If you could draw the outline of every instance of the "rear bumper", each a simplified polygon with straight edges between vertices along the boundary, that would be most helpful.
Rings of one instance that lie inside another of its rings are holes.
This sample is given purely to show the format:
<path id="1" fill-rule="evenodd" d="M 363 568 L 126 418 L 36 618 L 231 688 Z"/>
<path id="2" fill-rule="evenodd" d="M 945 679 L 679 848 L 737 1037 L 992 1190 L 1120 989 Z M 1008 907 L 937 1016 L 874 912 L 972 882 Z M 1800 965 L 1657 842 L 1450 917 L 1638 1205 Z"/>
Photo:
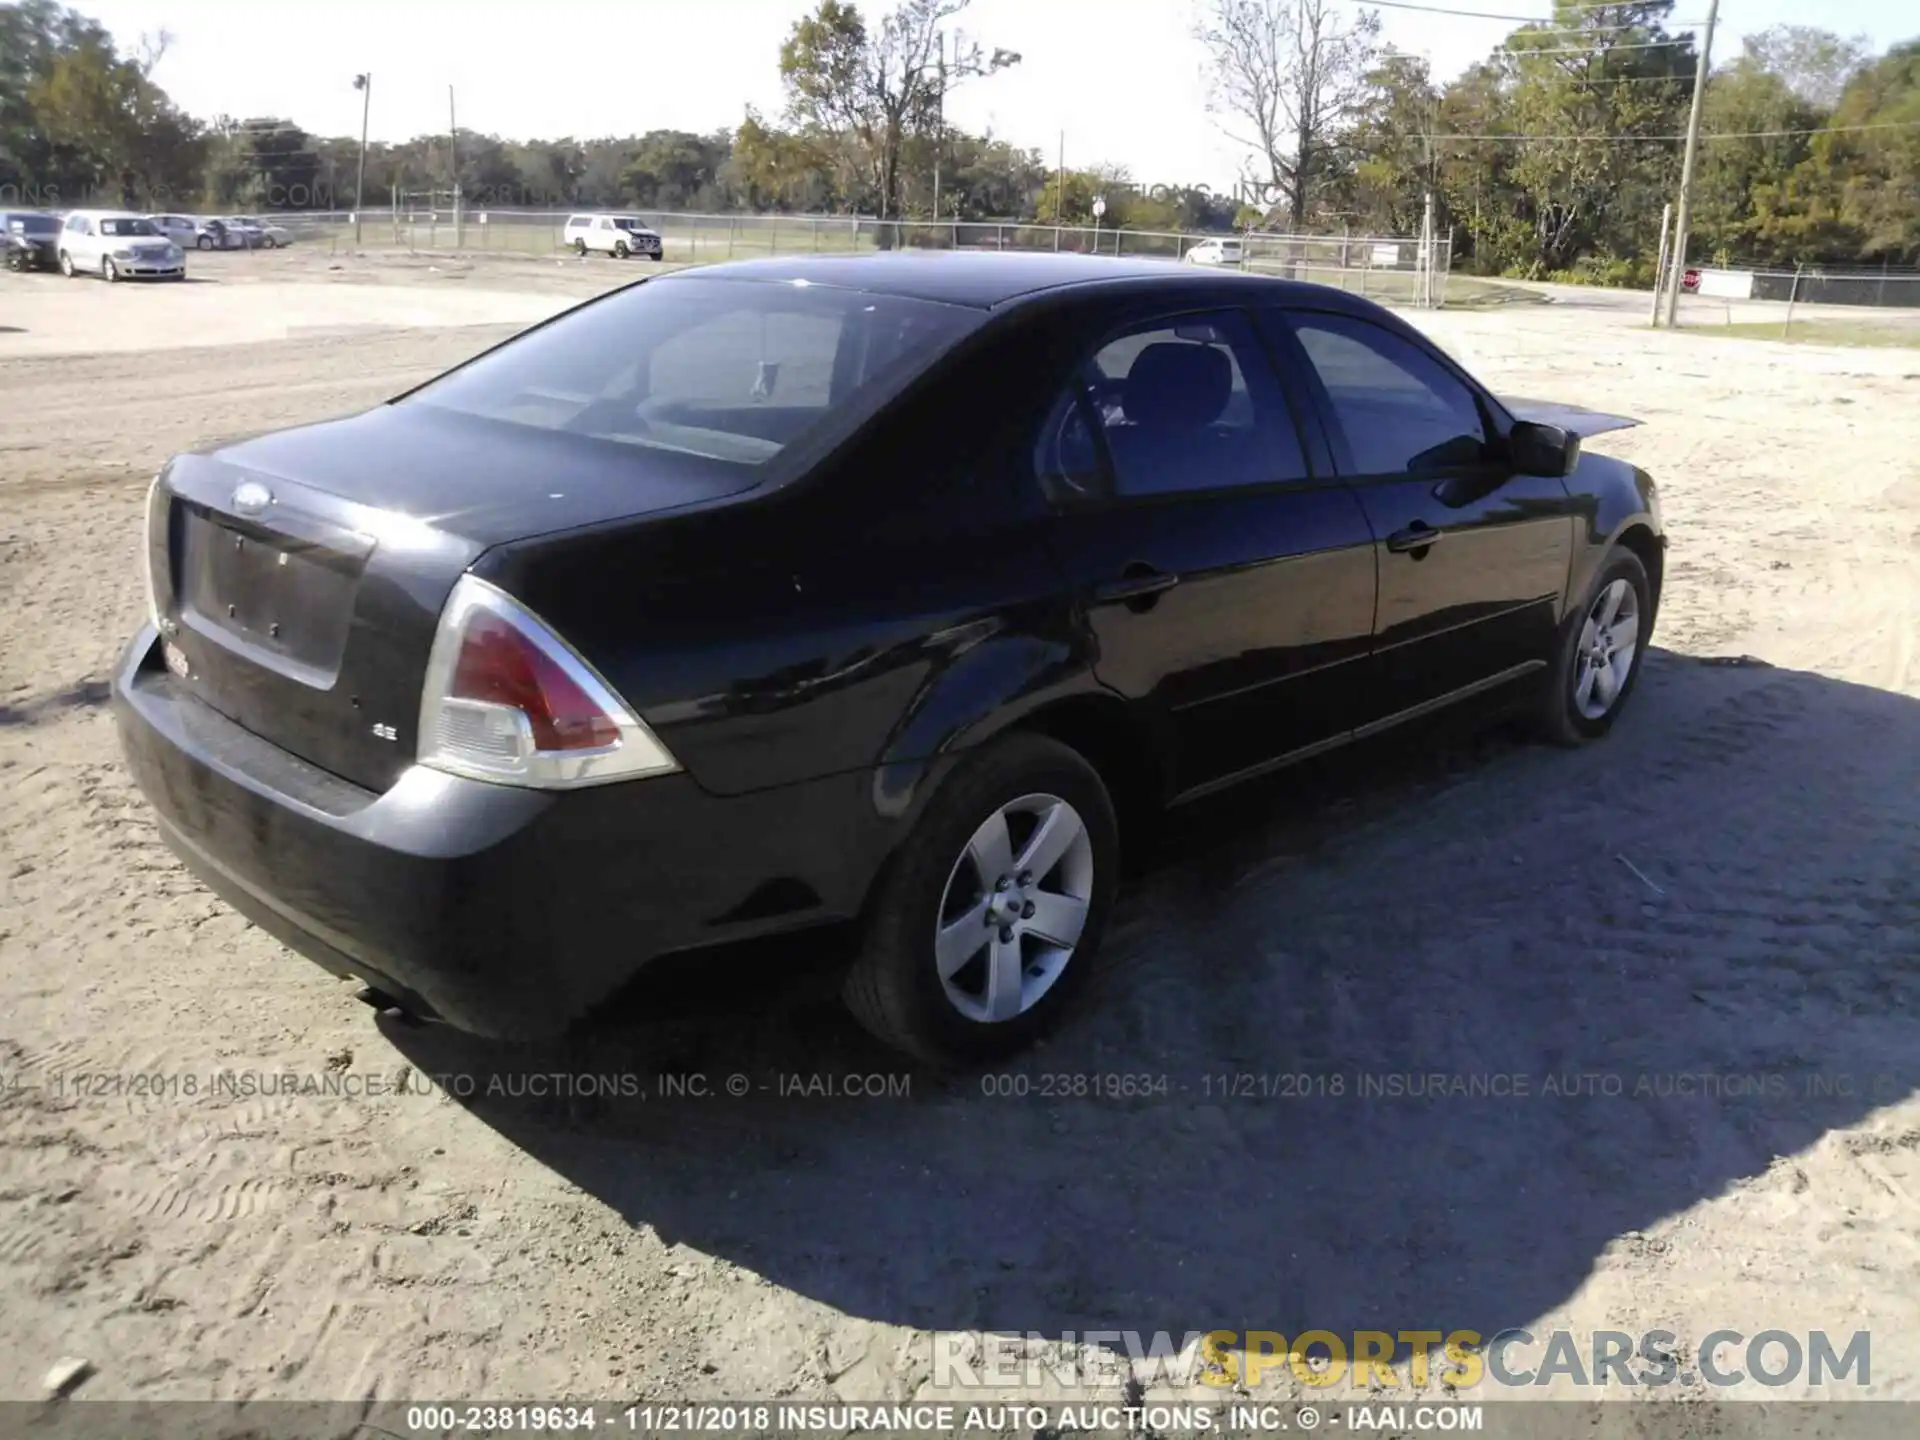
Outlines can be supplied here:
<path id="1" fill-rule="evenodd" d="M 153 629 L 147 625 L 125 653 L 112 686 L 115 717 L 128 766 L 155 810 L 165 840 L 203 882 L 269 933 L 334 973 L 355 976 L 420 1013 L 486 1036 L 521 1038 L 556 1034 L 622 986 L 655 956 L 852 916 L 891 837 L 872 809 L 872 775 L 847 775 L 739 797 L 715 797 L 683 773 L 559 794 L 476 782 L 415 766 L 384 794 L 360 790 L 246 731 L 197 700 L 160 664 Z"/>

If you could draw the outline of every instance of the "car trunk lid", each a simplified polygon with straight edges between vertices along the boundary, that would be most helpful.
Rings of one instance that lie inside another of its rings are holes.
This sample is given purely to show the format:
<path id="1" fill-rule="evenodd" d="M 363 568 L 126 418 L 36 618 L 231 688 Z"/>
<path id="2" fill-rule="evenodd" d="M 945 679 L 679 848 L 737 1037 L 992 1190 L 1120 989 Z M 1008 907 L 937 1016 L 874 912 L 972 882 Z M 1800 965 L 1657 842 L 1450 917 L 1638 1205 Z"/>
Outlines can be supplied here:
<path id="1" fill-rule="evenodd" d="M 154 609 L 174 648 L 169 658 L 194 696 L 247 729 L 321 768 L 370 790 L 383 791 L 414 761 L 422 684 L 439 615 L 453 584 L 484 550 L 503 541 L 699 503 L 750 488 L 752 474 L 701 479 L 620 447 L 404 405 L 177 458 L 157 483 L 147 522 Z"/>
<path id="2" fill-rule="evenodd" d="M 1515 419 L 1556 426 L 1567 430 L 1583 439 L 1621 429 L 1635 427 L 1643 423 L 1636 419 L 1607 413 L 1568 404 L 1515 397 L 1501 396 L 1499 401 Z"/>

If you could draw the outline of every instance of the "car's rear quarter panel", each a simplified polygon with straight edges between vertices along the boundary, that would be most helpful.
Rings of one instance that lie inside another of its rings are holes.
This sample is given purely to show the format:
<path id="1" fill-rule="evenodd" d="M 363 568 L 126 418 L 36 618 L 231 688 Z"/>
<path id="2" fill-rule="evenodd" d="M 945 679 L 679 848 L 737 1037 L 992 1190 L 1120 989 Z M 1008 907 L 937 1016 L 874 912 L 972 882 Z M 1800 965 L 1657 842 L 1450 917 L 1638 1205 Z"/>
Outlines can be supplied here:
<path id="1" fill-rule="evenodd" d="M 717 794 L 734 794 L 934 756 L 978 740 L 997 717 L 1088 685 L 1089 661 L 1047 544 L 1040 497 L 1019 484 L 1010 458 L 1028 443 L 1051 393 L 1045 350 L 1009 324 L 932 374 L 806 481 L 752 500 L 636 525 L 615 525 L 503 547 L 482 558 L 475 570 L 521 598 L 572 642 L 632 704 L 699 784 Z"/>

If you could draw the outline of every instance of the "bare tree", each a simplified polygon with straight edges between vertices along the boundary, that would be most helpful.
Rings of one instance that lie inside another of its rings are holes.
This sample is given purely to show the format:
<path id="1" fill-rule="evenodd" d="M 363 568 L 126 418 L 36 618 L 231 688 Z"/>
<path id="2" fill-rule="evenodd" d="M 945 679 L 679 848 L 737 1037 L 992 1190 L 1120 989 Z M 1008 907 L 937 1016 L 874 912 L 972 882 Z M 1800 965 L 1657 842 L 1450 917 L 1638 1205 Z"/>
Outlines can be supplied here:
<path id="1" fill-rule="evenodd" d="M 149 78 L 171 47 L 174 39 L 173 33 L 163 28 L 154 33 L 142 32 L 137 42 L 132 60 L 136 68 L 143 77 Z"/>
<path id="2" fill-rule="evenodd" d="M 1778 24 L 1743 39 L 1744 61 L 1779 76 L 1793 93 L 1808 104 L 1832 111 L 1851 77 L 1869 63 L 1875 51 L 1870 37 L 1864 35 L 1846 38 L 1821 28 L 1791 24 Z"/>
<path id="3" fill-rule="evenodd" d="M 1266 184 L 1284 201 L 1292 227 L 1302 227 L 1310 216 L 1317 185 L 1331 170 L 1339 136 L 1359 115 L 1369 92 L 1366 77 L 1378 52 L 1379 13 L 1362 10 L 1350 17 L 1331 0 L 1201 0 L 1202 11 L 1194 33 L 1208 54 L 1209 107 L 1230 137 L 1251 149 L 1266 171 Z"/>
<path id="4" fill-rule="evenodd" d="M 790 118 L 804 128 L 858 141 L 869 162 L 882 219 L 898 216 L 902 153 L 908 136 L 937 126 L 946 91 L 966 78 L 993 73 L 1020 62 L 1018 53 L 958 40 L 949 49 L 942 26 L 966 8 L 967 0 L 905 0 L 872 31 L 855 6 L 842 0 L 821 0 L 816 10 L 796 23 L 781 50 L 780 63 Z"/>

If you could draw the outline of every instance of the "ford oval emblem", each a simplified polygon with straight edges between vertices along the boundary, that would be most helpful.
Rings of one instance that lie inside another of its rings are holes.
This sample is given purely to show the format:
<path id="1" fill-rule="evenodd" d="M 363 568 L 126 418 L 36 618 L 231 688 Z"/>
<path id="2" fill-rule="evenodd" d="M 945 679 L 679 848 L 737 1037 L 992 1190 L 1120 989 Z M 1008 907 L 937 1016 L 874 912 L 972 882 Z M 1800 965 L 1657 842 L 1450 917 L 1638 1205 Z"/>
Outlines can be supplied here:
<path id="1" fill-rule="evenodd" d="M 232 496 L 232 504 L 239 514 L 247 516 L 257 516 L 263 513 L 272 502 L 273 496 L 267 487 L 257 482 L 247 481 L 237 486 Z"/>

